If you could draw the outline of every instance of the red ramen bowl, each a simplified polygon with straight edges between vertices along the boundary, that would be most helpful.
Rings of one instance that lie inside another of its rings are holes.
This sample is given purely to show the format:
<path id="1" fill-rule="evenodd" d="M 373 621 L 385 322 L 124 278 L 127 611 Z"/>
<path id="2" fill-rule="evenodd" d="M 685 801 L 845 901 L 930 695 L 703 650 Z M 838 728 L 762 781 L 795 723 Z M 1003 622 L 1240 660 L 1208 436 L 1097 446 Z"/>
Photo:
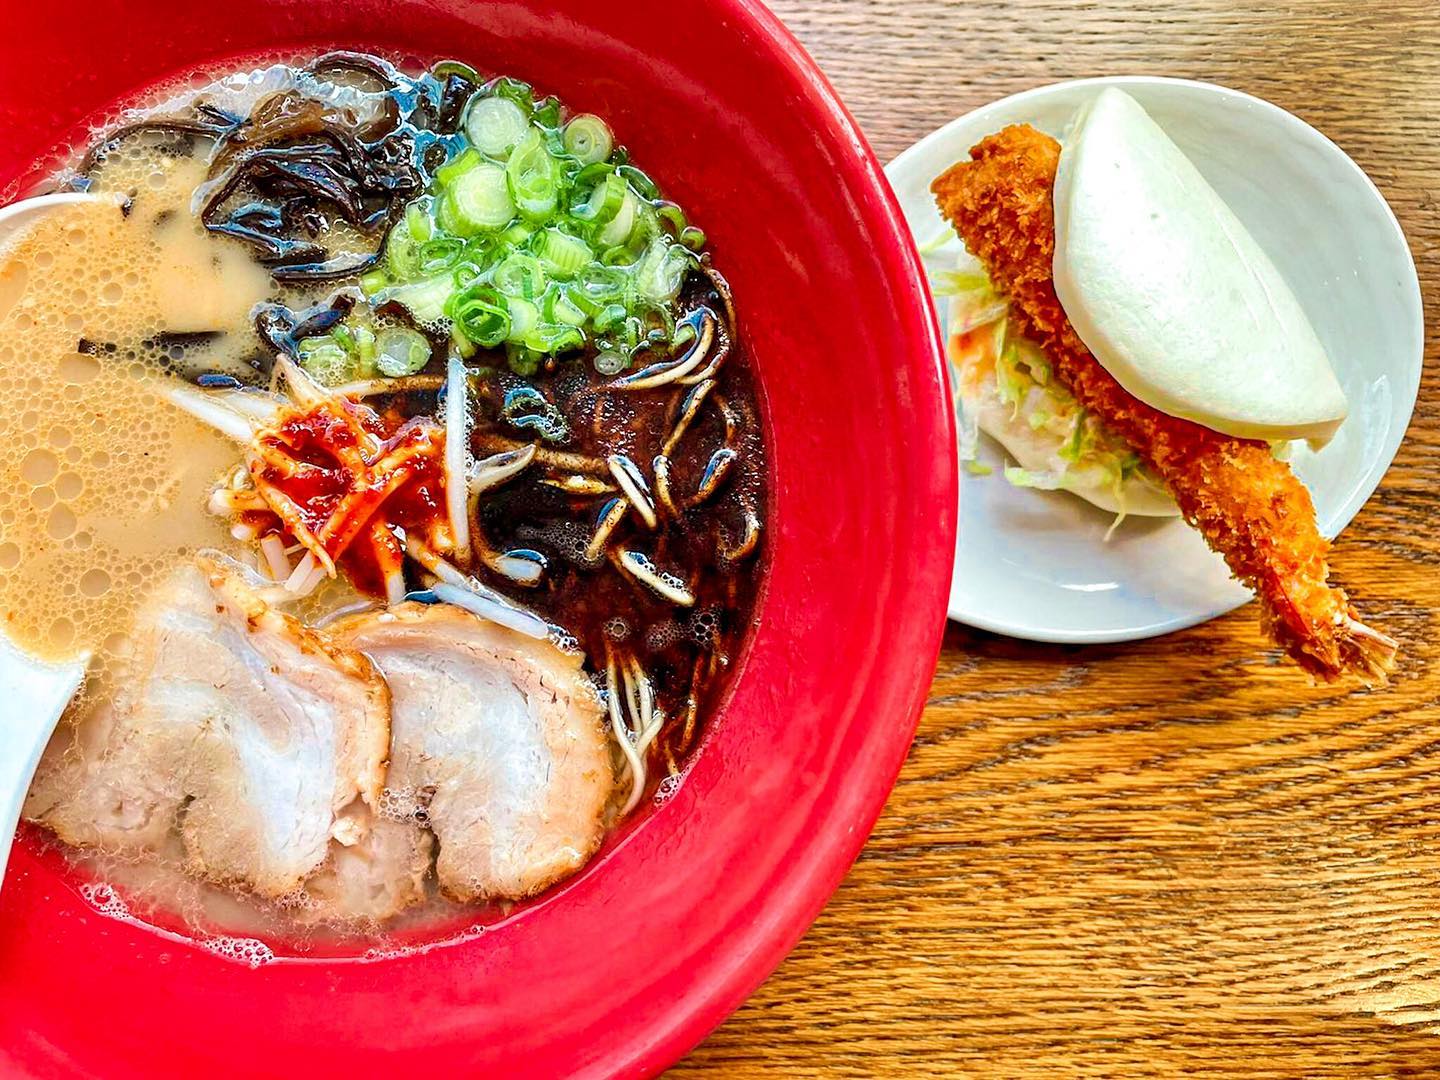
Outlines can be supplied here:
<path id="1" fill-rule="evenodd" d="M 526 79 L 578 110 L 597 112 L 709 236 L 716 263 L 732 283 L 767 415 L 771 498 L 758 618 L 727 695 L 687 775 L 670 796 L 632 820 L 579 876 L 471 937 L 380 958 L 292 956 L 274 942 L 275 959 L 252 967 L 190 941 L 105 915 L 64 860 L 26 831 L 0 893 L 0 1074 L 6 1077 L 373 1076 L 399 1068 L 412 1075 L 629 1076 L 653 1073 L 679 1058 L 752 991 L 802 935 L 856 857 L 903 763 L 927 689 L 944 623 L 955 528 L 956 455 L 938 332 L 921 267 L 876 159 L 813 61 L 757 0 L 705 0 L 680 6 L 648 0 L 609 7 L 579 0 L 232 0 L 228 3 L 98 0 L 68 15 L 43 3 L 12 4 L 0 52 L 0 194 L 21 193 L 96 124 L 161 81 L 233 70 L 252 60 L 346 46 L 427 61 L 446 56 Z"/>

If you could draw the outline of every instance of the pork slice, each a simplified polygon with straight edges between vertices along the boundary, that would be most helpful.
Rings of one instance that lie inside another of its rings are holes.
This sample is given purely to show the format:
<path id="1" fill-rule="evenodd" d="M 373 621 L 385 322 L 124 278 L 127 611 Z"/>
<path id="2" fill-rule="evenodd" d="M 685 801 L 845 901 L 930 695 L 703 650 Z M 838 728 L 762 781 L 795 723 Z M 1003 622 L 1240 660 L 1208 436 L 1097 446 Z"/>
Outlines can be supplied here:
<path id="1" fill-rule="evenodd" d="M 616 778 L 598 696 L 581 671 L 582 658 L 496 625 L 453 606 L 408 603 L 386 612 L 356 616 L 332 628 L 343 644 L 366 653 L 383 672 L 392 694 L 392 737 L 387 802 L 410 806 L 438 837 L 437 878 L 444 893 L 457 900 L 518 899 L 533 895 L 581 867 L 599 846 Z"/>
<path id="2" fill-rule="evenodd" d="M 426 881 L 433 862 L 434 837 L 428 830 L 412 822 L 381 817 L 369 824 L 362 839 L 351 845 L 332 844 L 328 861 L 304 884 L 304 899 L 298 910 L 305 921 L 340 922 L 359 919 L 380 923 L 427 899 Z"/>
<path id="3" fill-rule="evenodd" d="M 133 658 L 109 701 L 57 739 L 27 800 L 27 813 L 68 842 L 121 851 L 159 850 L 177 824 L 188 870 L 215 882 L 242 885 L 269 899 L 292 894 L 326 859 L 333 838 L 344 846 L 362 839 L 365 817 L 341 812 L 357 800 L 375 806 L 384 782 L 388 738 L 388 690 L 369 661 L 272 607 L 231 566 L 203 558 L 179 571 L 151 598 L 136 624 Z"/>

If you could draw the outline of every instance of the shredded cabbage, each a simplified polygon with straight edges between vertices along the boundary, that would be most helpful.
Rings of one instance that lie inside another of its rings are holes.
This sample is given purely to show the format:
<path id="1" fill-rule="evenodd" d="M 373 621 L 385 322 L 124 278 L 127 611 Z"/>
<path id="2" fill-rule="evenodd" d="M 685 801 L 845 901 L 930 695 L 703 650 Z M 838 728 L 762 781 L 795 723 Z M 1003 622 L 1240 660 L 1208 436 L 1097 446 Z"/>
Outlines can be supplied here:
<path id="1" fill-rule="evenodd" d="M 1032 431 L 1052 434 L 1059 444 L 1053 469 L 1043 470 L 1007 466 L 1002 474 L 1013 486 L 1048 490 L 1077 490 L 1101 485 L 1111 491 L 1120 510 L 1106 537 L 1125 519 L 1125 484 L 1139 474 L 1158 487 L 1160 482 L 1126 444 L 1083 408 L 1053 376 L 1051 366 L 1039 346 L 1009 333 L 1007 300 L 996 291 L 977 261 L 968 252 L 961 255 L 956 269 L 936 271 L 931 277 L 934 294 L 952 299 L 949 335 L 994 325 L 996 394 L 1016 419 L 1023 415 Z M 986 475 L 992 470 L 975 462 L 978 422 L 957 392 L 961 459 L 973 475 Z"/>
<path id="2" fill-rule="evenodd" d="M 936 235 L 929 240 L 919 245 L 917 249 L 923 258 L 933 255 L 952 242 L 958 242 L 958 237 L 951 226 L 947 223 Z"/>

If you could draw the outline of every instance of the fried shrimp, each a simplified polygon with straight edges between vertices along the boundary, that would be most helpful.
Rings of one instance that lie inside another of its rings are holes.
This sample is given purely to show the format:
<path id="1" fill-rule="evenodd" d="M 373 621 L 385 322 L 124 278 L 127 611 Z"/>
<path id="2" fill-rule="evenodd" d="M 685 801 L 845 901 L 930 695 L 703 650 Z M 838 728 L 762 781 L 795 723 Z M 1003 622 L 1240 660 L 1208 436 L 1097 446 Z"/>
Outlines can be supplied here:
<path id="1" fill-rule="evenodd" d="M 1226 561 L 1232 573 L 1258 595 L 1263 627 L 1305 671 L 1325 680 L 1353 674 L 1369 684 L 1384 683 L 1398 643 L 1362 623 L 1343 590 L 1327 583 L 1329 542 L 1319 533 L 1309 493 L 1266 443 L 1225 436 L 1203 426 L 1159 412 L 1133 397 L 1100 365 L 1077 336 L 1057 298 L 1052 279 L 1055 233 L 1052 194 L 1061 148 L 1054 139 L 1023 124 L 983 139 L 971 152 L 971 160 L 955 164 L 932 184 L 938 205 L 972 253 L 981 260 L 996 288 L 1008 296 L 1020 330 L 1045 350 L 1057 376 L 1084 408 L 1096 414 L 1150 464 L 1168 487 L 1186 519 Z"/>

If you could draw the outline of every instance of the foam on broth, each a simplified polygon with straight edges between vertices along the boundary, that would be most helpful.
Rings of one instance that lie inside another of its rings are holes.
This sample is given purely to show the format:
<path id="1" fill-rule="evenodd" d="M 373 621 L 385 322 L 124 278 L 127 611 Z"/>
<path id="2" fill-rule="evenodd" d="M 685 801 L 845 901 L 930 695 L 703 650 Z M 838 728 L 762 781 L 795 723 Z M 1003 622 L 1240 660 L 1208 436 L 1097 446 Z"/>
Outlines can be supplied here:
<path id="1" fill-rule="evenodd" d="M 237 446 L 162 400 L 156 389 L 175 353 L 163 335 L 220 331 L 205 344 L 204 364 L 218 371 L 241 366 L 254 345 L 249 309 L 275 291 L 271 279 L 237 243 L 206 233 L 189 209 L 191 192 L 204 177 L 204 162 L 133 139 L 96 169 L 94 190 L 117 200 L 64 206 L 41 218 L 0 253 L 0 612 L 6 634 L 33 654 L 58 659 L 92 651 L 97 661 L 86 686 L 104 682 L 105 668 L 123 655 L 136 604 L 177 562 L 203 547 L 230 545 L 225 524 L 205 511 L 206 497 L 220 475 L 237 464 Z"/>

